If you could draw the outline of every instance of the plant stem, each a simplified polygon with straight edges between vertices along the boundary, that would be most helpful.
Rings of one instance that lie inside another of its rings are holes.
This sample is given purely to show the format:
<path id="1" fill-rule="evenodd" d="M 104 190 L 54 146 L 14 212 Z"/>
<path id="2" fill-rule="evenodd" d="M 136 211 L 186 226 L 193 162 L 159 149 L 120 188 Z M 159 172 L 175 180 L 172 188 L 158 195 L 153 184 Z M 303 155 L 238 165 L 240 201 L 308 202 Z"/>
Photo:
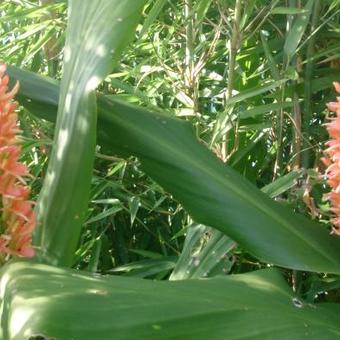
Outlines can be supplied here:
<path id="1" fill-rule="evenodd" d="M 237 52 L 239 48 L 241 39 L 241 29 L 240 24 L 241 18 L 242 0 L 236 0 L 234 12 L 233 28 L 230 43 L 229 50 L 228 73 L 228 84 L 227 89 L 225 93 L 225 102 L 232 97 L 232 91 L 234 86 L 235 72 L 236 60 Z M 221 152 L 223 161 L 226 161 L 228 156 L 229 129 L 223 137 L 222 144 Z"/>
<path id="2" fill-rule="evenodd" d="M 312 57 L 314 53 L 315 41 L 316 36 L 314 33 L 309 40 L 307 47 L 307 62 L 305 71 L 304 104 L 303 130 L 304 139 L 303 141 L 302 164 L 303 168 L 309 168 L 310 164 L 310 155 L 309 140 L 309 127 L 312 116 L 312 87 L 311 85 L 314 67 L 314 62 Z M 312 33 L 316 28 L 317 23 L 319 19 L 320 1 L 316 0 L 314 3 L 314 5 L 311 22 L 311 27 L 310 31 Z"/>
<path id="3" fill-rule="evenodd" d="M 59 54 L 60 53 L 60 49 L 57 45 L 57 38 L 56 34 L 53 34 L 49 40 L 48 40 L 44 46 L 44 51 L 47 61 L 48 71 L 48 75 L 51 77 L 55 77 L 55 76 L 57 72 L 58 61 L 56 58 Z M 49 12 L 50 13 L 42 16 L 42 21 L 47 20 L 52 20 L 56 19 L 57 15 L 56 11 L 54 10 L 48 10 Z M 53 0 L 39 0 L 39 4 L 42 6 L 51 5 L 55 3 L 55 1 Z"/>
<path id="4" fill-rule="evenodd" d="M 186 41 L 185 52 L 185 84 L 189 96 L 194 102 L 193 109 L 195 113 L 198 111 L 198 94 L 197 83 L 195 73 L 195 58 L 194 51 L 195 31 L 194 16 L 193 5 L 192 0 L 185 0 L 184 13 L 185 17 L 186 29 L 186 33 L 185 37 Z"/>
<path id="5" fill-rule="evenodd" d="M 281 109 L 277 112 L 276 125 L 277 143 L 277 147 L 276 158 L 273 173 L 273 180 L 281 175 L 283 166 L 283 140 L 284 118 L 284 111 L 285 110 Z M 287 18 L 286 33 L 286 37 L 293 26 L 294 19 L 294 15 L 288 15 Z M 288 6 L 294 8 L 298 5 L 296 0 L 288 0 Z M 285 73 L 288 69 L 291 61 L 287 58 L 284 62 L 284 67 Z M 285 83 L 282 87 L 281 103 L 285 100 Z"/>
<path id="6" fill-rule="evenodd" d="M 293 160 L 292 165 L 293 169 L 299 169 L 301 166 L 301 110 L 299 102 L 299 97 L 296 91 L 294 91 L 293 98 L 293 117 L 294 123 L 292 127 L 293 137 L 292 149 L 293 155 Z"/>

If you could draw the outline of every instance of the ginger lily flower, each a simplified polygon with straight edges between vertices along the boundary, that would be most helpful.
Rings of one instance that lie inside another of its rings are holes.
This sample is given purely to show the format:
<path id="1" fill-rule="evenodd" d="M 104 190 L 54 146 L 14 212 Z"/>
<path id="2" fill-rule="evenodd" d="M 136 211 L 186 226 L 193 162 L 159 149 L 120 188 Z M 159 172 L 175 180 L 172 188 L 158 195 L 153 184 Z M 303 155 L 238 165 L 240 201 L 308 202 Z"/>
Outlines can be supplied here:
<path id="1" fill-rule="evenodd" d="M 8 86 L 9 78 L 5 73 L 7 68 L 4 64 L 0 64 L 0 257 L 2 261 L 12 255 L 27 257 L 34 257 L 34 250 L 32 246 L 32 233 L 36 224 L 35 214 L 33 210 L 33 203 L 27 199 L 30 193 L 29 189 L 25 184 L 24 177 L 29 175 L 26 165 L 20 163 L 19 159 L 21 152 L 21 148 L 18 142 L 18 135 L 21 131 L 18 127 L 16 109 L 16 104 L 13 99 L 19 88 L 18 82 L 10 91 Z"/>
<path id="2" fill-rule="evenodd" d="M 327 167 L 325 174 L 327 178 L 327 181 L 331 188 L 331 192 L 326 195 L 331 204 L 331 210 L 335 216 L 330 220 L 333 225 L 333 232 L 340 236 L 340 97 L 337 97 L 337 102 L 331 102 L 327 104 L 328 109 L 336 113 L 336 117 L 330 119 L 329 123 L 325 124 L 329 134 L 332 139 L 326 143 L 327 148 L 324 152 L 325 156 L 322 160 Z M 337 82 L 333 83 L 336 91 L 340 94 L 340 83 Z"/>

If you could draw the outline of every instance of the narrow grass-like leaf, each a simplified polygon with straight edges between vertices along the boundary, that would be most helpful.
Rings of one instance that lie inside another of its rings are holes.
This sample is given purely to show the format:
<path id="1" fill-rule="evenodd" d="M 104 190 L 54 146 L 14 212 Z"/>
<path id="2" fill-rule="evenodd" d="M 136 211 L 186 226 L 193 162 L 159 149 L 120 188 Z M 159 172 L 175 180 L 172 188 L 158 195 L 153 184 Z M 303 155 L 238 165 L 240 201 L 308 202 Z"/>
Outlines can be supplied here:
<path id="1" fill-rule="evenodd" d="M 163 272 L 168 272 L 174 268 L 176 261 L 176 257 L 165 257 L 162 259 L 150 259 L 142 260 L 135 262 L 133 262 L 117 267 L 107 272 L 113 274 L 117 274 L 121 273 L 125 276 L 130 276 L 143 278 Z"/>
<path id="2" fill-rule="evenodd" d="M 267 41 L 267 39 L 263 31 L 261 31 L 260 34 L 262 44 L 264 52 L 268 61 L 268 62 L 273 78 L 277 81 L 281 78 L 280 76 L 280 72 L 277 66 L 271 51 Z"/>
<path id="3" fill-rule="evenodd" d="M 107 209 L 97 215 L 92 217 L 85 222 L 85 224 L 90 224 L 101 220 L 118 212 L 122 210 L 123 208 L 121 204 L 117 204 L 117 205 Z"/>
<path id="4" fill-rule="evenodd" d="M 246 90 L 239 94 L 234 96 L 226 101 L 226 105 L 229 106 L 233 105 L 239 102 L 258 95 L 272 90 L 280 86 L 285 83 L 289 79 L 280 79 L 282 80 L 275 81 L 269 84 L 268 84 L 247 90 Z"/>
<path id="5" fill-rule="evenodd" d="M 168 0 L 157 0 L 152 6 L 152 7 L 145 20 L 141 31 L 140 33 L 140 37 L 144 37 L 143 36 L 148 30 L 164 7 Z"/>
<path id="6" fill-rule="evenodd" d="M 301 176 L 302 172 L 303 171 L 292 171 L 290 172 L 284 176 L 277 179 L 273 182 L 260 189 L 270 197 L 275 197 L 283 193 L 289 189 L 297 184 L 297 179 Z"/>
<path id="7" fill-rule="evenodd" d="M 236 245 L 236 243 L 218 230 L 205 226 L 195 224 L 189 227 L 182 253 L 170 277 L 171 280 L 181 280 L 191 278 L 197 278 L 210 277 L 213 272 L 214 275 L 221 274 L 225 274 L 227 270 L 230 270 L 232 263 L 227 257 L 227 255 Z M 217 272 L 213 270 L 219 266 L 219 271 Z"/>
<path id="8" fill-rule="evenodd" d="M 281 14 L 288 15 L 303 14 L 307 12 L 307 10 L 305 9 L 296 8 L 292 7 L 276 7 L 270 12 L 273 14 Z"/>
<path id="9" fill-rule="evenodd" d="M 259 116 L 259 115 L 263 115 L 264 113 L 281 109 L 290 108 L 293 106 L 293 102 L 284 102 L 282 103 L 276 103 L 261 105 L 255 107 L 251 109 L 245 110 L 240 113 L 240 118 L 242 119 Z"/>
<path id="10" fill-rule="evenodd" d="M 203 21 L 210 6 L 212 2 L 212 0 L 200 0 L 196 6 L 196 13 L 197 19 L 195 23 L 196 27 Z"/>
<path id="11" fill-rule="evenodd" d="M 311 12 L 313 6 L 314 0 L 309 0 L 305 6 L 304 9 L 305 12 L 299 15 L 293 25 L 286 38 L 284 46 L 284 52 L 289 60 L 296 52 L 296 50 L 301 40 L 309 22 L 309 19 Z"/>

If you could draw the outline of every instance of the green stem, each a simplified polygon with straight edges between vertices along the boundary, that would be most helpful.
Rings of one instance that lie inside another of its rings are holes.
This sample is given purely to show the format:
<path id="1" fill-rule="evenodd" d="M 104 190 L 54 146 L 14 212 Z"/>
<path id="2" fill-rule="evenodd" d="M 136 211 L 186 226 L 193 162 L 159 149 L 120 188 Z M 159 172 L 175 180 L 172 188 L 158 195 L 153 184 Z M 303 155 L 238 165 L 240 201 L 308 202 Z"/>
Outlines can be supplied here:
<path id="1" fill-rule="evenodd" d="M 186 29 L 186 35 L 185 58 L 185 85 L 187 89 L 188 94 L 193 101 L 194 105 L 193 108 L 196 113 L 198 110 L 198 96 L 197 81 L 195 75 L 195 56 L 194 49 L 195 33 L 195 29 L 193 5 L 192 0 L 185 0 L 184 13 L 185 17 Z"/>
<path id="2" fill-rule="evenodd" d="M 49 40 L 48 40 L 44 46 L 44 53 L 46 57 L 47 61 L 48 71 L 48 75 L 51 77 L 55 77 L 57 72 L 58 65 L 58 61 L 56 58 L 60 53 L 60 47 L 58 47 L 57 40 L 58 40 L 56 34 L 53 34 Z M 49 20 L 53 20 L 57 18 L 57 14 L 55 10 L 47 9 L 48 13 L 48 14 L 42 16 L 41 21 Z M 52 5 L 56 2 L 53 0 L 40 0 L 39 3 L 42 6 Z"/>
<path id="3" fill-rule="evenodd" d="M 277 112 L 276 123 L 277 146 L 276 159 L 274 167 L 273 176 L 273 180 L 281 175 L 283 168 L 283 141 L 284 119 L 284 113 L 283 108 Z M 287 31 L 286 29 L 287 36 L 293 25 L 294 17 L 293 15 L 287 15 Z M 293 8 L 297 8 L 297 0 L 288 0 L 288 6 Z M 285 73 L 289 67 L 291 60 L 286 59 L 288 60 L 284 60 L 284 67 Z M 281 103 L 285 98 L 285 83 L 282 87 Z"/>
<path id="4" fill-rule="evenodd" d="M 227 89 L 225 93 L 225 102 L 232 97 L 232 92 L 234 85 L 236 60 L 237 52 L 239 48 L 241 39 L 241 29 L 240 24 L 241 20 L 242 0 L 236 0 L 234 12 L 233 29 L 231 38 L 230 43 L 229 51 L 228 72 L 228 84 Z M 223 161 L 226 161 L 228 156 L 228 149 L 229 133 L 229 129 L 223 137 L 222 144 L 222 153 L 221 151 Z"/>
<path id="5" fill-rule="evenodd" d="M 301 110 L 299 102 L 299 97 L 296 91 L 294 91 L 293 98 L 293 117 L 294 123 L 292 127 L 293 131 L 293 142 L 292 146 L 293 158 L 292 165 L 293 169 L 299 169 L 301 166 Z"/>
<path id="6" fill-rule="evenodd" d="M 310 147 L 310 124 L 312 117 L 312 79 L 314 67 L 314 62 L 312 57 L 315 51 L 315 40 L 316 36 L 314 33 L 309 40 L 307 47 L 307 62 L 305 72 L 304 103 L 303 130 L 303 134 L 304 138 L 303 142 L 302 163 L 303 168 L 309 168 L 311 155 L 309 145 Z M 316 0 L 314 3 L 313 13 L 312 14 L 311 27 L 310 32 L 312 33 L 316 28 L 317 23 L 319 18 L 320 6 L 320 1 Z"/>

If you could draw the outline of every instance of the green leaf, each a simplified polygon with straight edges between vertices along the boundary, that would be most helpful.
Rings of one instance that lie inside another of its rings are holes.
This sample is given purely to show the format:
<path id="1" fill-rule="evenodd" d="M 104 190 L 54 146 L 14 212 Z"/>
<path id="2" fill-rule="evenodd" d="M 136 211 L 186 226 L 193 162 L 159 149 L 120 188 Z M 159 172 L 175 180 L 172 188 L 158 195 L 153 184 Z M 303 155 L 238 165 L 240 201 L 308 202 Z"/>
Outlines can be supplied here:
<path id="1" fill-rule="evenodd" d="M 309 19 L 314 2 L 314 0 L 309 0 L 304 8 L 305 13 L 299 15 L 287 35 L 284 46 L 284 52 L 289 60 L 296 52 L 296 50 L 301 40 L 309 22 Z"/>
<path id="2" fill-rule="evenodd" d="M 120 56 L 122 49 L 126 46 L 135 30 L 145 1 L 141 0 L 135 0 L 132 8 L 129 1 L 113 0 L 115 1 L 102 0 L 94 2 L 86 2 L 79 0 L 71 0 L 69 4 L 69 15 L 66 44 L 64 51 L 64 75 L 61 83 L 58 114 L 55 136 L 54 146 L 42 191 L 40 195 L 37 209 L 39 226 L 36 231 L 35 238 L 35 243 L 40 250 L 40 257 L 47 262 L 60 265 L 71 265 L 79 240 L 87 209 L 96 142 L 96 101 L 93 91 L 112 68 Z"/>
<path id="3" fill-rule="evenodd" d="M 32 19 L 36 18 L 43 17 L 43 18 L 50 13 L 50 11 L 58 10 L 62 10 L 65 6 L 65 4 L 60 3 L 62 4 L 50 4 L 39 6 L 35 6 L 31 8 L 22 9 L 16 10 L 13 14 L 3 15 L 0 18 L 0 23 L 5 22 L 7 23 L 11 21 L 15 21 L 16 22 L 21 21 L 25 21 L 29 18 Z"/>
<path id="4" fill-rule="evenodd" d="M 123 276 L 130 276 L 143 278 L 147 277 L 163 272 L 167 272 L 171 270 L 175 267 L 176 257 L 164 257 L 161 259 L 150 259 L 142 260 L 134 262 L 131 262 L 125 265 L 120 266 L 108 271 L 108 273 L 116 274 L 117 273 L 124 273 Z"/>
<path id="5" fill-rule="evenodd" d="M 114 206 L 103 211 L 97 215 L 92 217 L 85 222 L 85 224 L 90 224 L 96 222 L 105 218 L 118 212 L 122 210 L 123 208 L 122 204 L 120 202 L 114 205 Z"/>
<path id="6" fill-rule="evenodd" d="M 188 229 L 183 249 L 174 269 L 170 277 L 171 280 L 181 280 L 191 278 L 198 278 L 209 277 L 228 272 L 233 264 L 227 255 L 236 246 L 235 242 L 222 233 L 218 230 L 202 225 L 193 224 Z M 264 193 L 273 198 L 283 193 L 290 188 L 296 185 L 296 181 L 301 175 L 302 171 L 293 171 L 288 174 L 278 179 L 261 189 Z"/>
<path id="7" fill-rule="evenodd" d="M 273 14 L 281 14 L 288 15 L 303 14 L 309 12 L 305 9 L 303 9 L 291 7 L 276 7 L 270 12 Z"/>
<path id="8" fill-rule="evenodd" d="M 170 277 L 170 280 L 182 280 L 190 278 L 201 278 L 219 274 L 225 274 L 226 271 L 229 271 L 233 263 L 225 255 L 232 250 L 236 246 L 235 242 L 219 231 L 203 225 L 194 224 L 188 228 L 188 231 L 182 252 Z"/>
<path id="9" fill-rule="evenodd" d="M 160 13 L 167 2 L 169 0 L 156 0 L 156 2 L 152 7 L 145 20 L 141 31 L 139 36 L 141 37 L 145 34 L 156 19 Z"/>
<path id="10" fill-rule="evenodd" d="M 198 142 L 190 124 L 163 114 L 150 112 L 144 109 L 118 101 L 99 96 L 98 106 L 99 110 L 99 141 L 111 147 L 114 152 L 125 156 L 133 154 L 140 158 L 144 171 L 152 177 L 168 191 L 174 195 L 194 218 L 196 222 L 214 227 L 226 234 L 258 258 L 281 266 L 299 270 L 340 273 L 340 240 L 332 236 L 319 224 L 293 212 L 273 201 L 234 171 L 220 161 L 204 146 Z M 25 76 L 20 78 L 24 82 L 29 73 L 21 71 Z"/>
<path id="11" fill-rule="evenodd" d="M 150 259 L 158 259 L 158 260 L 163 258 L 164 256 L 163 254 L 157 253 L 150 251 L 138 249 L 129 249 L 130 252 L 137 254 Z"/>
<path id="12" fill-rule="evenodd" d="M 265 85 L 243 91 L 242 92 L 242 93 L 236 95 L 227 100 L 225 106 L 230 106 L 235 104 L 239 102 L 258 95 L 272 90 L 280 86 L 289 80 L 287 79 L 280 79 L 282 80 L 275 81 Z"/>
<path id="13" fill-rule="evenodd" d="M 197 20 L 196 18 L 195 25 L 196 27 L 200 25 L 205 18 L 210 6 L 211 6 L 212 0 L 200 0 L 196 6 L 196 14 Z"/>
<path id="14" fill-rule="evenodd" d="M 56 116 L 59 98 L 59 83 L 55 80 L 51 78 L 41 76 L 32 72 L 23 71 L 15 67 L 8 66 L 7 68 L 11 78 L 11 85 L 12 87 L 16 80 L 20 80 L 20 92 L 16 97 L 20 103 L 33 113 L 39 112 L 39 117 L 50 121 L 52 116 L 54 122 L 56 120 Z"/>
<path id="15" fill-rule="evenodd" d="M 158 113 L 154 113 L 118 101 L 108 100 L 101 97 L 98 104 L 100 108 L 100 118 L 103 122 L 100 134 L 111 146 L 115 152 L 121 155 L 134 155 L 139 157 L 144 171 L 152 177 L 177 199 L 180 201 L 196 222 L 211 226 L 226 234 L 260 259 L 282 266 L 300 270 L 334 272 L 339 273 L 340 254 L 337 250 L 340 245 L 340 240 L 329 235 L 323 227 L 301 215 L 295 214 L 286 208 L 273 201 L 230 168 L 226 166 L 201 144 L 197 141 L 191 126 L 185 122 Z"/>
<path id="16" fill-rule="evenodd" d="M 261 190 L 269 196 L 274 197 L 278 196 L 297 184 L 297 179 L 301 176 L 302 172 L 303 171 L 292 171 L 290 172 L 284 176 L 277 179 L 273 182 L 267 185 L 261 189 Z"/>
<path id="17" fill-rule="evenodd" d="M 128 202 L 130 214 L 131 227 L 132 226 L 137 215 L 137 213 L 141 204 L 138 196 L 134 196 L 130 198 Z"/>
<path id="18" fill-rule="evenodd" d="M 318 304 L 305 303 L 296 297 L 276 270 L 269 269 L 246 274 L 211 279 L 164 282 L 124 277 L 103 277 L 48 266 L 22 262 L 11 264 L 2 269 L 0 284 L 2 319 L 2 340 L 22 340 L 37 335 L 60 340 L 79 339 L 89 340 L 124 339 L 213 339 L 290 339 L 337 339 L 340 335 L 338 317 L 340 310 L 339 305 L 322 303 Z"/>
<path id="19" fill-rule="evenodd" d="M 260 35 L 264 53 L 268 61 L 269 66 L 271 71 L 272 76 L 276 81 L 280 80 L 280 72 L 278 68 L 274 58 L 272 54 L 271 50 L 267 41 L 266 34 L 265 36 L 264 31 L 260 31 Z"/>
<path id="20" fill-rule="evenodd" d="M 96 272 L 98 268 L 98 266 L 100 259 L 100 255 L 102 247 L 102 242 L 100 238 L 95 240 L 93 246 L 90 259 L 87 270 L 91 272 Z"/>
<path id="21" fill-rule="evenodd" d="M 240 114 L 240 118 L 243 119 L 257 116 L 262 115 L 267 112 L 293 107 L 293 102 L 284 102 L 282 103 L 274 103 L 262 105 L 257 106 L 251 109 L 246 110 L 241 112 Z"/>

